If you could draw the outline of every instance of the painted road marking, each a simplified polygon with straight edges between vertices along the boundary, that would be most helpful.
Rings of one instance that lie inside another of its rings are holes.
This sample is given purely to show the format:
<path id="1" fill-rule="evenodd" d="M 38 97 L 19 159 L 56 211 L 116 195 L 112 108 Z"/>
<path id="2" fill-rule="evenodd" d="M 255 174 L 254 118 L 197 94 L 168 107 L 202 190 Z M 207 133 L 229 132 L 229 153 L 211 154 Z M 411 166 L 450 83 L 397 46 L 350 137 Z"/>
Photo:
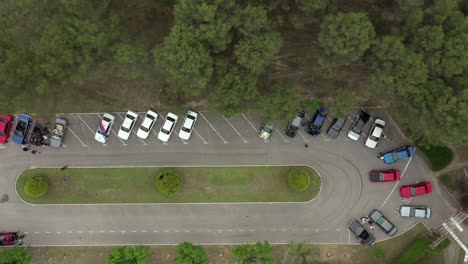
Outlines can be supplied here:
<path id="1" fill-rule="evenodd" d="M 206 142 L 202 136 L 194 129 L 193 130 L 200 138 L 203 142 L 204 144 L 208 144 L 208 142 Z"/>
<path id="2" fill-rule="evenodd" d="M 282 134 L 275 126 L 275 129 L 280 136 L 284 141 L 285 142 L 289 142 Z"/>
<path id="3" fill-rule="evenodd" d="M 226 141 L 214 127 L 209 122 L 201 112 L 200 113 L 200 114 L 202 117 L 209 125 L 216 133 L 223 141 L 224 144 L 230 143 Z"/>
<path id="4" fill-rule="evenodd" d="M 298 129 L 297 131 L 302 138 L 303 138 L 304 142 L 309 142 L 309 140 L 305 138 L 305 137 Z"/>
<path id="5" fill-rule="evenodd" d="M 79 114 L 76 114 L 79 119 L 84 123 L 87 128 L 91 131 L 92 135 L 96 134 L 95 133 L 90 127 L 81 117 Z"/>
<path id="6" fill-rule="evenodd" d="M 246 141 L 245 139 L 233 125 L 229 122 L 227 118 L 223 115 L 223 117 L 226 121 L 233 129 L 242 139 L 244 143 L 248 143 L 247 139 Z"/>
<path id="7" fill-rule="evenodd" d="M 142 140 L 142 139 L 137 136 L 135 131 L 134 130 L 136 124 L 136 120 L 135 119 L 135 123 L 133 127 L 132 128 L 131 134 L 132 132 L 144 145 L 148 145 L 147 143 Z M 123 121 L 124 119 L 118 112 L 117 114 L 122 120 Z"/>
<path id="8" fill-rule="evenodd" d="M 245 113 L 241 113 L 244 118 L 250 125 L 254 130 L 256 132 L 258 132 L 258 130 L 250 121 L 244 114 Z"/>
<path id="9" fill-rule="evenodd" d="M 111 132 L 121 141 L 124 146 L 128 145 L 121 139 L 120 140 L 120 136 L 119 138 L 118 136 L 114 131 L 112 127 L 111 128 Z M 100 119 L 102 119 L 102 116 L 99 114 L 97 114 Z M 115 124 L 115 121 L 114 122 Z"/>

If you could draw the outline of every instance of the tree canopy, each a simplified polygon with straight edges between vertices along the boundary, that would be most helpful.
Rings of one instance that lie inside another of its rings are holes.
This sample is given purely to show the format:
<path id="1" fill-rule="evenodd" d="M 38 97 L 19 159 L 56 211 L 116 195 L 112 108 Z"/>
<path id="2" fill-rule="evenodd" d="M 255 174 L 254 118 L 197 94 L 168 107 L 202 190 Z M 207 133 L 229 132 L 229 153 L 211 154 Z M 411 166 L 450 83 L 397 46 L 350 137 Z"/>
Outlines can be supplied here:
<path id="1" fill-rule="evenodd" d="M 176 264 L 188 264 L 186 263 L 195 264 L 208 264 L 208 258 L 205 252 L 202 247 L 198 245 L 194 245 L 188 242 L 182 242 L 177 248 L 176 255 L 174 260 L 173 263 Z"/>
<path id="2" fill-rule="evenodd" d="M 235 247 L 234 252 L 234 256 L 236 257 L 237 263 L 242 264 L 251 264 L 256 263 L 271 264 L 273 263 L 272 252 L 272 246 L 266 241 L 262 242 L 264 243 L 258 242 L 255 244 L 246 244 L 240 245 Z"/>
<path id="3" fill-rule="evenodd" d="M 146 264 L 149 256 L 149 251 L 147 247 L 143 246 L 137 246 L 135 247 L 123 247 L 113 248 L 110 253 L 108 257 L 108 264 Z"/>

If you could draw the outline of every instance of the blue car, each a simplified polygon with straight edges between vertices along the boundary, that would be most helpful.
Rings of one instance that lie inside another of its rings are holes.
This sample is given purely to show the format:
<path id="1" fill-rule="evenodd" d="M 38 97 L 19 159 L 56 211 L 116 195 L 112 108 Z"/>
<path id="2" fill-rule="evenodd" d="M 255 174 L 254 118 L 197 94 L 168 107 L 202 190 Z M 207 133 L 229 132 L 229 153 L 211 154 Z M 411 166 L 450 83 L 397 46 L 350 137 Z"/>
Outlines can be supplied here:
<path id="1" fill-rule="evenodd" d="M 324 124 L 328 113 L 328 109 L 324 107 L 320 107 L 315 113 L 311 121 L 310 121 L 305 129 L 305 131 L 309 134 L 313 136 L 317 136 L 321 133 L 321 129 L 323 125 Z"/>
<path id="2" fill-rule="evenodd" d="M 406 146 L 399 149 L 396 149 L 385 153 L 381 153 L 379 154 L 379 158 L 383 159 L 386 164 L 390 164 L 396 162 L 400 160 L 406 159 L 411 157 L 414 156 L 414 147 L 412 146 Z"/>
<path id="3" fill-rule="evenodd" d="M 18 118 L 18 122 L 15 128 L 13 137 L 13 141 L 16 143 L 21 144 L 25 144 L 26 142 L 28 132 L 31 124 L 32 118 L 29 116 L 24 114 L 20 114 Z"/>

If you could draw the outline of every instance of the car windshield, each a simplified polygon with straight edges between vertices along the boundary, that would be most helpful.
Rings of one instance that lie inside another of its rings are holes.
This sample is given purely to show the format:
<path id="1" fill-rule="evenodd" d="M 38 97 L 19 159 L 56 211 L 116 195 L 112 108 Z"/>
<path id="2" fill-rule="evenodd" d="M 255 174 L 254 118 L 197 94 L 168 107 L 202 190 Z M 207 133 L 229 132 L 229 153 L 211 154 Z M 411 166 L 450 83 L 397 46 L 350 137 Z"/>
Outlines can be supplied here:
<path id="1" fill-rule="evenodd" d="M 396 152 L 393 152 L 392 155 L 394 161 L 398 161 L 399 160 L 398 155 Z"/>
<path id="2" fill-rule="evenodd" d="M 127 114 L 126 117 L 127 118 L 131 120 L 134 120 L 136 118 L 134 116 L 130 115 Z"/>
<path id="3" fill-rule="evenodd" d="M 121 129 L 123 131 L 128 133 L 131 131 L 127 128 L 122 126 Z"/>
<path id="4" fill-rule="evenodd" d="M 146 117 L 152 120 L 156 119 L 155 118 L 155 117 L 149 114 L 147 114 Z"/>
<path id="5" fill-rule="evenodd" d="M 106 118 L 104 115 L 103 120 L 110 123 L 111 122 L 113 121 L 107 117 Z"/>
<path id="6" fill-rule="evenodd" d="M 368 137 L 370 138 L 369 139 L 373 141 L 378 141 L 379 138 L 376 137 L 372 135 Z"/>
<path id="7" fill-rule="evenodd" d="M 0 134 L 0 136 L 5 136 L 7 134 L 3 131 L 1 131 Z"/>
<path id="8" fill-rule="evenodd" d="M 52 139 L 60 140 L 61 138 L 61 136 L 56 134 L 55 133 L 52 137 Z"/>
<path id="9" fill-rule="evenodd" d="M 141 126 L 140 129 L 145 132 L 149 132 L 149 129 L 143 126 Z"/>
<path id="10" fill-rule="evenodd" d="M 14 133 L 15 135 L 20 136 L 22 137 L 24 134 L 22 130 L 15 130 Z"/>
<path id="11" fill-rule="evenodd" d="M 107 136 L 107 133 L 104 131 L 98 130 L 97 132 L 102 135 Z"/>
<path id="12" fill-rule="evenodd" d="M 189 133 L 191 132 L 191 129 L 190 128 L 182 127 L 182 131 Z"/>
<path id="13" fill-rule="evenodd" d="M 176 120 L 171 117 L 169 116 L 168 115 L 167 120 L 168 120 L 172 122 L 173 122 Z"/>
<path id="14" fill-rule="evenodd" d="M 194 120 L 196 119 L 192 116 L 191 115 L 187 115 L 188 120 L 189 119 Z"/>
<path id="15" fill-rule="evenodd" d="M 358 120 L 358 121 L 354 127 L 353 126 L 353 131 L 357 132 L 355 133 L 360 133 L 362 130 L 365 124 L 362 120 Z"/>
<path id="16" fill-rule="evenodd" d="M 163 128 L 162 127 L 161 132 L 163 132 L 164 134 L 168 134 L 171 133 L 167 130 Z"/>

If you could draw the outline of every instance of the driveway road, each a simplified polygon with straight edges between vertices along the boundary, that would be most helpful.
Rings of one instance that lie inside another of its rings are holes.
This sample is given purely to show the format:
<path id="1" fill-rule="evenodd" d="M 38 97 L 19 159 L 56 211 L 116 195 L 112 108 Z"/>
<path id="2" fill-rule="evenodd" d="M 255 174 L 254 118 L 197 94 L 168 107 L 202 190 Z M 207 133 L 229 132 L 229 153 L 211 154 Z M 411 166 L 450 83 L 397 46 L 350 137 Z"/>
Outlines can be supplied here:
<path id="1" fill-rule="evenodd" d="M 422 159 L 417 155 L 412 159 L 397 163 L 392 167 L 405 171 L 402 181 L 395 188 L 393 183 L 374 184 L 369 182 L 367 174 L 370 169 L 391 168 L 376 158 L 376 153 L 405 143 L 403 139 L 395 139 L 390 142 L 382 142 L 376 151 L 364 148 L 361 143 L 342 139 L 326 141 L 306 136 L 310 147 L 305 148 L 302 139 L 295 138 L 287 143 L 278 135 L 268 143 L 259 142 L 247 124 L 243 130 L 239 118 L 230 121 L 249 143 L 244 143 L 236 131 L 226 138 L 228 145 L 222 142 L 205 144 L 199 139 L 199 144 L 184 144 L 180 141 L 167 144 L 145 145 L 137 140 L 124 146 L 117 140 L 107 146 L 98 145 L 82 147 L 80 143 L 66 142 L 68 146 L 62 149 L 42 148 L 40 154 L 32 155 L 9 143 L 7 148 L 0 151 L 1 165 L 0 192 L 9 194 L 9 201 L 0 205 L 1 230 L 22 230 L 27 232 L 26 244 L 39 245 L 170 244 L 175 244 L 184 241 L 207 244 L 252 242 L 262 240 L 279 243 L 294 240 L 304 240 L 316 243 L 356 243 L 345 226 L 350 219 L 361 217 L 373 209 L 382 207 L 381 211 L 404 232 L 416 223 L 416 219 L 403 219 L 396 213 L 400 204 L 418 204 L 432 206 L 435 216 L 424 223 L 430 227 L 436 227 L 456 210 L 441 197 L 437 183 Z M 33 167 L 60 167 L 66 164 L 71 167 L 114 166 L 186 166 L 259 165 L 306 165 L 318 170 L 322 178 L 322 189 L 318 197 L 312 201 L 305 203 L 202 204 L 126 204 L 104 205 L 29 205 L 22 202 L 14 193 L 15 178 L 23 169 Z M 401 185 L 422 180 L 432 180 L 435 193 L 410 201 L 400 199 L 398 190 Z M 379 240 L 389 238 L 378 229 L 373 232 Z M 89 135 L 81 140 L 89 140 L 92 135 L 89 130 L 82 130 Z M 80 138 L 79 129 L 73 129 Z M 209 128 L 201 127 L 200 132 Z M 204 135 L 204 139 L 209 140 L 209 136 Z"/>

